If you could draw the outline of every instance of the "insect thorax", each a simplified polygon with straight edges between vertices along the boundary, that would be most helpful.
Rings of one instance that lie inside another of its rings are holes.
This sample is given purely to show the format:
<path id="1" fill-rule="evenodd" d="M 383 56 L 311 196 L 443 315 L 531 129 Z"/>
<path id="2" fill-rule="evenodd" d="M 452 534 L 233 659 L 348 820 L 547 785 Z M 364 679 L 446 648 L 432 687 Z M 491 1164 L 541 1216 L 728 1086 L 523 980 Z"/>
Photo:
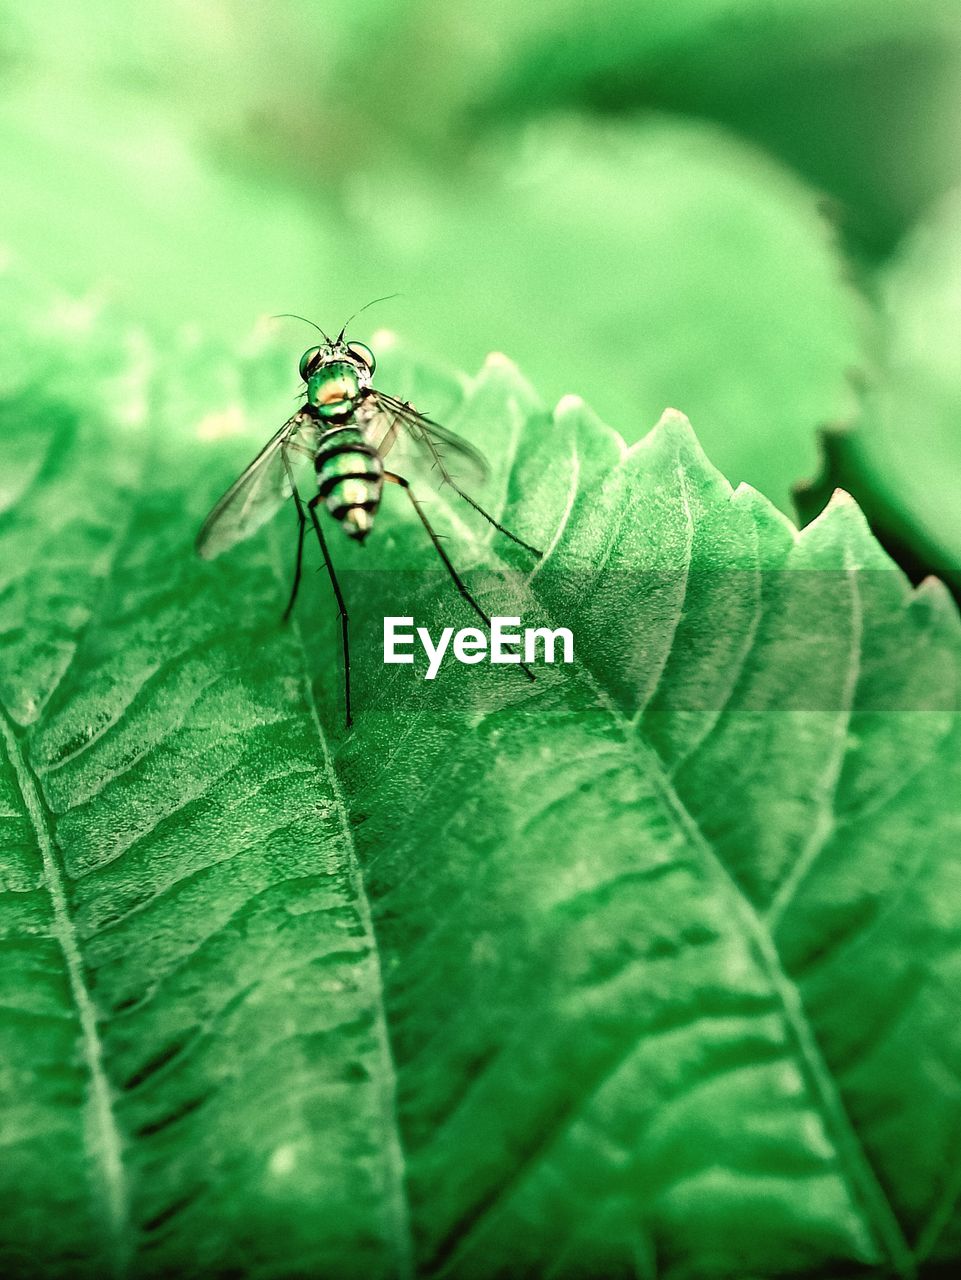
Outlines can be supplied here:
<path id="1" fill-rule="evenodd" d="M 307 401 L 317 411 L 321 418 L 336 421 L 345 419 L 353 410 L 361 391 L 358 371 L 354 365 L 346 361 L 332 361 L 322 365 L 310 376 L 307 386 Z"/>

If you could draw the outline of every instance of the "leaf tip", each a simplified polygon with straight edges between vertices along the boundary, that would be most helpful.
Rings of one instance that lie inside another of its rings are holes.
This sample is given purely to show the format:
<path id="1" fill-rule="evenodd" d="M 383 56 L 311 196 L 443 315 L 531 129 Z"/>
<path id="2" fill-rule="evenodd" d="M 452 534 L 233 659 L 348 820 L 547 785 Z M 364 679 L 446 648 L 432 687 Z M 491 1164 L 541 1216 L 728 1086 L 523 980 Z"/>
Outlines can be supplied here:
<path id="1" fill-rule="evenodd" d="M 684 413 L 672 407 L 668 407 L 663 412 L 654 429 L 658 432 L 676 434 L 692 440 L 696 440 L 695 434 L 690 421 Z"/>
<path id="2" fill-rule="evenodd" d="M 846 490 L 836 487 L 821 512 L 801 531 L 804 537 L 814 535 L 827 526 L 843 525 L 870 535 L 868 523 L 856 499 Z"/>
<path id="3" fill-rule="evenodd" d="M 944 581 L 934 574 L 927 574 L 915 587 L 913 593 L 915 599 L 929 608 L 934 615 L 949 616 L 953 623 L 959 623 L 958 607 L 950 589 Z"/>
<path id="4" fill-rule="evenodd" d="M 666 446 L 676 451 L 691 448 L 703 456 L 703 452 L 689 419 L 682 412 L 668 407 L 651 430 L 631 447 L 632 452 L 636 450 L 645 452 Z"/>
<path id="5" fill-rule="evenodd" d="M 860 508 L 854 497 L 846 490 L 837 486 L 833 491 L 829 499 L 826 509 L 833 508 L 853 508 L 860 511 Z"/>
<path id="6" fill-rule="evenodd" d="M 605 457 L 611 465 L 621 462 L 629 452 L 627 444 L 621 435 L 601 419 L 589 404 L 580 395 L 569 393 L 560 398 L 553 411 L 552 418 L 555 428 L 570 434 L 571 440 L 578 442 L 572 447 L 588 449 L 596 462 Z"/>
<path id="7" fill-rule="evenodd" d="M 512 359 L 501 352 L 495 351 L 488 354 L 474 384 L 475 393 L 487 389 L 495 389 L 498 394 L 514 397 L 521 406 L 532 409 L 540 405 L 539 396 Z"/>
<path id="8" fill-rule="evenodd" d="M 806 549 L 806 553 L 819 563 L 825 559 L 833 567 L 842 567 L 848 570 L 865 569 L 895 569 L 907 585 L 907 578 L 878 542 L 862 509 L 855 498 L 845 490 L 836 487 L 823 511 L 801 530 L 800 541 Z"/>
<path id="9" fill-rule="evenodd" d="M 486 356 L 482 372 L 506 372 L 520 378 L 518 367 L 505 353 L 498 351 L 492 351 Z"/>
<path id="10" fill-rule="evenodd" d="M 654 452 L 664 449 L 678 457 L 685 456 L 688 463 L 716 471 L 705 454 L 692 425 L 686 415 L 674 408 L 666 408 L 653 428 L 632 447 L 631 451 Z"/>
<path id="11" fill-rule="evenodd" d="M 560 418 L 572 414 L 581 414 L 585 412 L 587 408 L 586 402 L 578 395 L 571 393 L 567 393 L 557 403 L 554 413 L 555 418 Z"/>
<path id="12" fill-rule="evenodd" d="M 845 489 L 835 487 L 823 511 L 803 530 L 804 535 L 819 526 L 843 529 L 849 537 L 855 539 L 865 548 L 869 546 L 887 562 L 888 558 L 877 543 L 867 518 L 857 500 Z"/>

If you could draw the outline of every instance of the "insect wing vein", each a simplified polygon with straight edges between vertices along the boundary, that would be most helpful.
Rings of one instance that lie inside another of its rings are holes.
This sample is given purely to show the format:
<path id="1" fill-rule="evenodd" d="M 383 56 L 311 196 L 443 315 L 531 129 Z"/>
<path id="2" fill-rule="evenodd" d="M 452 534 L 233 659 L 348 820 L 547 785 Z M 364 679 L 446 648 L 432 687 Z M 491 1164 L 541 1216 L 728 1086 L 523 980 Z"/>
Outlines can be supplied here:
<path id="1" fill-rule="evenodd" d="M 450 479 L 450 472 L 446 459 L 448 454 L 454 454 L 458 462 L 464 463 L 471 483 L 482 484 L 489 478 L 490 466 L 483 454 L 460 436 L 417 411 L 413 406 L 381 392 L 371 391 L 370 396 L 387 427 L 388 449 L 396 436 L 398 425 L 415 442 L 429 463 L 440 470 L 442 480 Z M 381 448 L 382 456 L 387 449 Z"/>
<path id="2" fill-rule="evenodd" d="M 221 554 L 237 543 L 249 537 L 271 518 L 291 495 L 288 467 L 295 469 L 314 454 L 318 432 L 312 416 L 300 409 L 271 439 L 246 469 L 214 506 L 204 523 L 197 538 L 197 551 L 202 557 L 210 559 Z"/>

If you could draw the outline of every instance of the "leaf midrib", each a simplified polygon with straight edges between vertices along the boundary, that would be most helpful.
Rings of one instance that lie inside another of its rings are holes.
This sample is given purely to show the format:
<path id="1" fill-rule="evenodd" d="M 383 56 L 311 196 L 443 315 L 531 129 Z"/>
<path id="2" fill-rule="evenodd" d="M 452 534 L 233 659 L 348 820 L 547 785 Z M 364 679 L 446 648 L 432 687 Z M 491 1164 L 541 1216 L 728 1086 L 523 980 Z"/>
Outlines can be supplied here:
<path id="1" fill-rule="evenodd" d="M 650 758 L 650 774 L 669 808 L 730 897 L 747 932 L 755 942 L 768 977 L 780 1001 L 788 1029 L 794 1037 L 799 1061 L 820 1106 L 844 1169 L 851 1196 L 863 1209 L 866 1222 L 899 1276 L 910 1277 L 916 1273 L 913 1254 L 901 1226 L 845 1108 L 844 1103 L 807 1016 L 800 991 L 784 969 L 771 933 L 726 867 L 668 779 L 661 762 L 650 747 L 636 739 L 635 747 Z"/>
<path id="2" fill-rule="evenodd" d="M 85 980 L 84 966 L 76 930 L 69 912 L 65 879 L 53 833 L 52 816 L 6 712 L 0 708 L 0 729 L 27 817 L 35 835 L 44 871 L 44 882 L 53 908 L 53 933 L 61 951 L 81 1033 L 82 1054 L 89 1078 L 88 1104 L 91 1112 L 91 1154 L 100 1174 L 101 1191 L 106 1207 L 106 1221 L 112 1270 L 118 1276 L 124 1273 L 132 1248 L 129 1196 L 123 1161 L 123 1140 L 114 1112 L 111 1086 L 106 1072 L 97 1010 Z"/>
<path id="3" fill-rule="evenodd" d="M 406 1161 L 397 1109 L 397 1072 L 391 1045 L 380 951 L 374 927 L 370 903 L 349 819 L 347 805 L 319 713 L 310 678 L 306 647 L 297 617 L 291 617 L 289 627 L 298 647 L 301 663 L 301 681 L 310 717 L 317 735 L 325 773 L 337 813 L 342 847 L 362 929 L 368 946 L 371 1002 L 375 1011 L 375 1029 L 381 1066 L 378 1082 L 381 1112 L 390 1185 L 387 1192 L 389 1213 L 390 1237 L 396 1249 L 396 1280 L 410 1280 L 415 1271 L 410 1209 L 406 1188 Z M 283 590 L 283 575 L 275 533 L 273 528 L 269 533 L 272 569 L 278 584 Z"/>
<path id="4" fill-rule="evenodd" d="M 17 733 L 4 708 L 0 707 L 0 730 L 15 773 L 24 808 L 41 853 L 45 882 L 54 911 L 54 933 L 62 952 L 81 1031 L 83 1057 L 88 1073 L 93 1119 L 87 1143 L 99 1172 L 100 1192 L 105 1201 L 112 1274 L 124 1276 L 137 1250 L 123 1153 L 125 1141 L 113 1107 L 114 1093 L 107 1070 L 97 1010 L 85 980 L 85 968 L 79 938 L 70 914 L 66 889 L 66 874 L 57 851 L 54 814 L 47 804 L 40 781 L 21 748 Z M 388 1033 L 381 966 L 370 906 L 350 828 L 347 806 L 333 764 L 312 691 L 305 647 L 296 619 L 291 628 L 301 654 L 306 704 L 319 739 L 324 771 L 337 814 L 348 875 L 372 961 L 371 996 L 382 1067 L 379 1077 L 386 1155 L 391 1177 L 387 1195 L 390 1240 L 397 1254 L 392 1276 L 404 1280 L 413 1275 L 413 1248 L 404 1178 L 405 1162 L 396 1110 L 396 1074 Z M 131 501 L 128 516 L 117 536 L 95 603 L 74 641 L 72 657 L 43 701 L 41 718 L 72 668 L 83 637 L 101 616 L 104 602 L 135 521 L 136 505 Z M 148 436 L 132 494 L 139 493 L 156 449 L 155 436 Z M 273 555 L 272 564 L 279 582 L 282 574 Z M 266 531 L 274 550 L 273 531 Z"/>
<path id="5" fill-rule="evenodd" d="M 853 1202 L 861 1206 L 865 1222 L 886 1258 L 901 1277 L 909 1278 L 917 1274 L 914 1256 L 902 1228 L 846 1110 L 844 1103 L 806 1014 L 801 994 L 783 967 L 773 936 L 726 866 L 675 789 L 664 762 L 649 744 L 641 740 L 637 725 L 620 710 L 604 685 L 578 654 L 575 645 L 574 666 L 583 675 L 618 726 L 643 776 L 650 778 L 680 830 L 685 834 L 725 893 L 731 897 L 747 934 L 755 941 L 768 978 L 780 1002 L 788 1031 L 793 1035 L 799 1062 L 828 1128 Z M 448 1263 L 461 1254 L 464 1246 L 482 1225 L 481 1215 L 458 1238 L 446 1259 Z M 535 596 L 538 605 L 554 623 L 560 624 L 544 598 Z M 454 522 L 465 528 L 444 495 L 438 495 Z M 627 450 L 618 465 L 622 466 L 641 447 L 643 441 Z M 503 560 L 488 542 L 485 549 L 497 559 L 500 571 L 506 567 Z M 538 1146 L 531 1163 L 543 1152 Z M 520 1179 L 511 1176 L 512 1185 Z"/>
<path id="6" fill-rule="evenodd" d="M 33 830 L 44 869 L 44 881 L 54 913 L 54 934 L 62 954 L 81 1033 L 82 1054 L 89 1078 L 89 1100 L 93 1122 L 85 1132 L 85 1145 L 91 1152 L 93 1166 L 100 1170 L 100 1193 L 105 1201 L 109 1259 L 113 1275 L 124 1276 L 135 1251 L 130 1199 L 123 1157 L 123 1134 L 114 1112 L 113 1091 L 105 1064 L 104 1046 L 99 1033 L 99 1015 L 86 981 L 80 942 L 69 909 L 66 871 L 60 860 L 55 834 L 55 820 L 38 777 L 22 748 L 16 725 L 4 707 L 0 705 L 0 730 L 26 815 Z M 136 504 L 130 501 L 125 520 L 114 539 L 96 598 L 83 624 L 74 635 L 71 656 L 40 704 L 35 721 L 24 727 L 24 733 L 42 719 L 72 668 L 84 637 L 100 615 L 109 586 L 135 524 Z M 139 493 L 149 469 L 153 440 L 147 437 L 130 493 Z M 45 466 L 32 478 L 30 491 L 43 487 Z"/>

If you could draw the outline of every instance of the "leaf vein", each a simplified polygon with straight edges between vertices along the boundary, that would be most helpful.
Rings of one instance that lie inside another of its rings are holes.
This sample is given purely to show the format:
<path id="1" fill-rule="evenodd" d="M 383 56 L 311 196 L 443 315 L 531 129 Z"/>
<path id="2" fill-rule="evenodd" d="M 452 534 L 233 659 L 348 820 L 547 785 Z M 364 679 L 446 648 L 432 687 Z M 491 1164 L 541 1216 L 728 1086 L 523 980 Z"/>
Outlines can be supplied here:
<path id="1" fill-rule="evenodd" d="M 679 457 L 676 462 L 675 470 L 685 521 L 685 537 L 680 598 L 669 625 L 664 628 L 667 633 L 663 657 L 658 671 L 648 691 L 639 698 L 637 707 L 631 719 L 633 725 L 639 725 L 646 708 L 653 700 L 664 678 L 678 631 L 682 621 L 690 584 L 690 573 L 693 551 L 695 529 L 683 464 Z"/>
<path id="2" fill-rule="evenodd" d="M 304 695 L 320 748 L 323 766 L 337 813 L 343 851 L 360 921 L 369 945 L 369 968 L 371 992 L 375 1006 L 375 1033 L 381 1062 L 380 1083 L 386 1152 L 391 1180 L 387 1193 L 391 1228 L 397 1255 L 396 1262 L 398 1276 L 405 1280 L 414 1274 L 414 1250 L 405 1176 L 406 1163 L 399 1122 L 397 1102 L 397 1072 L 390 1041 L 382 968 L 369 899 L 348 815 L 347 806 L 320 717 L 310 680 L 306 649 L 298 621 L 294 617 L 291 621 L 291 632 L 297 642 L 300 653 Z M 272 539 L 274 573 L 281 586 L 282 574 L 276 553 L 276 540 Z"/>
<path id="3" fill-rule="evenodd" d="M 63 955 L 70 991 L 77 1011 L 83 1057 L 89 1080 L 90 1133 L 91 1159 L 99 1171 L 106 1208 L 106 1222 L 110 1240 L 114 1274 L 123 1275 L 131 1249 L 130 1211 L 126 1174 L 123 1162 L 123 1138 L 114 1112 L 112 1089 L 106 1073 L 103 1044 L 99 1034 L 98 1013 L 87 985 L 78 937 L 69 909 L 66 888 L 66 873 L 61 865 L 41 791 L 5 713 L 0 713 L 0 731 L 40 853 L 54 917 L 54 935 Z"/>
<path id="4" fill-rule="evenodd" d="M 787 1026 L 794 1038 L 798 1059 L 833 1138 L 836 1151 L 844 1166 L 849 1190 L 859 1202 L 873 1234 L 899 1276 L 910 1277 L 916 1273 L 908 1241 L 845 1108 L 841 1094 L 824 1058 L 805 1011 L 801 994 L 784 969 L 769 929 L 733 878 L 664 773 L 659 760 L 650 749 L 637 742 L 638 752 L 648 756 L 651 776 L 680 825 L 731 896 L 747 935 L 752 938 L 770 982 L 777 993 Z"/>
<path id="5" fill-rule="evenodd" d="M 840 717 L 835 730 L 833 749 L 829 754 L 822 781 L 823 803 L 804 847 L 772 899 L 765 916 L 765 922 L 769 931 L 774 934 L 801 884 L 810 872 L 828 843 L 835 827 L 834 810 L 847 747 L 847 740 L 860 676 L 863 639 L 863 611 L 857 568 L 845 552 L 846 579 L 850 585 L 851 639 L 841 700 Z"/>

